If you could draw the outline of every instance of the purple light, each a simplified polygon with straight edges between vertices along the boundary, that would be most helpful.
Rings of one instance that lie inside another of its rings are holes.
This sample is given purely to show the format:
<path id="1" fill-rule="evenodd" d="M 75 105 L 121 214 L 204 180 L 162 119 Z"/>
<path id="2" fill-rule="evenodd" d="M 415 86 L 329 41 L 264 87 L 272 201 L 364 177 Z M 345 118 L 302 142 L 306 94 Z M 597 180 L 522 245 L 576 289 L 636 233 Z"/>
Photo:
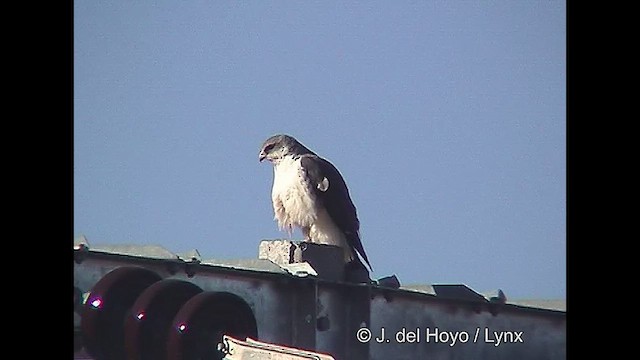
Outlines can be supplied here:
<path id="1" fill-rule="evenodd" d="M 101 299 L 99 298 L 95 298 L 91 303 L 91 305 L 95 308 L 101 308 L 101 307 L 103 303 Z"/>
<path id="2" fill-rule="evenodd" d="M 185 331 L 187 326 L 185 325 L 187 324 L 182 323 L 184 324 L 180 324 L 178 327 L 179 331 L 183 332 Z"/>
<path id="3" fill-rule="evenodd" d="M 137 317 L 138 320 L 142 320 L 145 316 L 145 313 L 143 312 L 139 312 L 141 313 L 138 313 L 136 317 Z"/>

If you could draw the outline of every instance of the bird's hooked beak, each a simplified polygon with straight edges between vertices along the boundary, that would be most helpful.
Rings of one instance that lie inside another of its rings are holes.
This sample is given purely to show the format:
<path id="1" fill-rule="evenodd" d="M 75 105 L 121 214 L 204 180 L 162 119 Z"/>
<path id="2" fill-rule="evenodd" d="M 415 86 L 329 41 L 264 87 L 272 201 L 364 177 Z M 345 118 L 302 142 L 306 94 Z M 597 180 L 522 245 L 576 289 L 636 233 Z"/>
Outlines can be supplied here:
<path id="1" fill-rule="evenodd" d="M 261 150 L 259 154 L 259 162 L 261 162 L 265 159 L 267 155 L 264 151 L 265 150 Z"/>

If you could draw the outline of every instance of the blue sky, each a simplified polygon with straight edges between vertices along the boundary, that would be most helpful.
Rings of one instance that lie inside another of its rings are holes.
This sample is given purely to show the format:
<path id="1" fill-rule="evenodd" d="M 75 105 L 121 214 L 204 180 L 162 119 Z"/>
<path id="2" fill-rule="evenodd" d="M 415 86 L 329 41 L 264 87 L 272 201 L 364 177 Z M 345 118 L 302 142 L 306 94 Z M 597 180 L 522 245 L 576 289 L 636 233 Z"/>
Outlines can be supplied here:
<path id="1" fill-rule="evenodd" d="M 274 223 L 270 198 L 272 167 L 256 158 L 262 141 L 276 133 L 288 133 L 336 165 L 346 179 L 358 211 L 364 247 L 374 268 L 373 278 L 396 274 L 402 283 L 462 283 L 479 292 L 501 288 L 509 298 L 565 298 L 566 287 L 566 6 L 564 1 L 149 1 L 74 1 L 74 234 L 85 234 L 91 243 L 157 244 L 177 253 L 196 248 L 204 258 L 256 258 L 260 240 L 286 237 Z"/>

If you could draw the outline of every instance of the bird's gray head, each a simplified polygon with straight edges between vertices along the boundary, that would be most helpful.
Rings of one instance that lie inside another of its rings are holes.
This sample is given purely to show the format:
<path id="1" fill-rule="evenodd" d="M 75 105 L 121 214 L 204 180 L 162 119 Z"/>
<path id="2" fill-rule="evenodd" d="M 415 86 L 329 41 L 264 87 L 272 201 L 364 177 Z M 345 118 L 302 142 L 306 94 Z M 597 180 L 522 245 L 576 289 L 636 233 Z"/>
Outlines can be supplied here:
<path id="1" fill-rule="evenodd" d="M 291 155 L 314 154 L 311 151 L 291 136 L 282 134 L 272 136 L 265 140 L 261 147 L 259 155 L 259 160 L 260 162 L 266 159 L 273 163 L 277 162 L 283 158 Z"/>

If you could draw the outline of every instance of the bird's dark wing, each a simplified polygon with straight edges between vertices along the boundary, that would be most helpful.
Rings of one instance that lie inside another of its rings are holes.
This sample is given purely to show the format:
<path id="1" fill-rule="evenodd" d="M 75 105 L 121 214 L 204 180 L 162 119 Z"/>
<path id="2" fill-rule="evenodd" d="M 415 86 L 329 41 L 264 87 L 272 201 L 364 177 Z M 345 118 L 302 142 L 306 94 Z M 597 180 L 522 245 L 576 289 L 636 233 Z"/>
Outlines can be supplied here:
<path id="1" fill-rule="evenodd" d="M 359 222 L 356 209 L 350 197 L 349 191 L 342 176 L 336 168 L 328 161 L 313 154 L 301 155 L 301 164 L 306 173 L 309 182 L 313 185 L 317 198 L 325 208 L 331 218 L 337 226 L 346 236 L 347 241 L 351 249 L 360 254 L 371 270 L 371 266 L 363 247 L 359 234 Z"/>

